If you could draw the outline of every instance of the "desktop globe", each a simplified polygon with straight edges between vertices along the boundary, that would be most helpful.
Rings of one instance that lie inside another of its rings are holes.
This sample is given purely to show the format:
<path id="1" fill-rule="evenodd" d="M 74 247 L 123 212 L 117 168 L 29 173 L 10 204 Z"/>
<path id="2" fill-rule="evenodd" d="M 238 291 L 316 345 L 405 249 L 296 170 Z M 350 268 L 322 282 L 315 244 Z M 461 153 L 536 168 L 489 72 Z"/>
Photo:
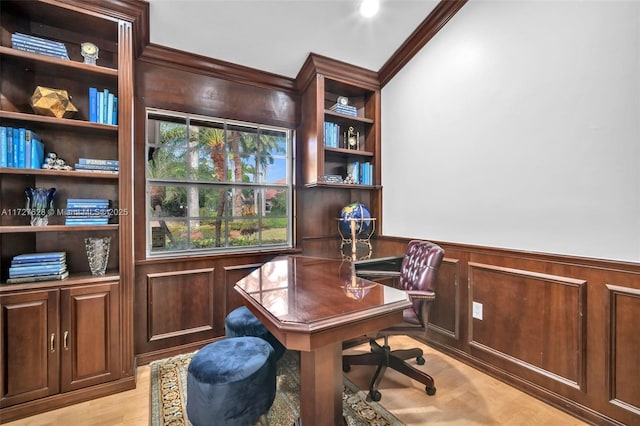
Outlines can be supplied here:
<path id="1" fill-rule="evenodd" d="M 353 202 L 342 208 L 340 215 L 340 220 L 339 225 L 341 234 L 344 236 L 351 236 L 351 220 L 354 219 L 355 225 L 355 231 L 356 237 L 368 235 L 372 227 L 372 224 L 370 212 L 364 204 L 357 202 Z"/>

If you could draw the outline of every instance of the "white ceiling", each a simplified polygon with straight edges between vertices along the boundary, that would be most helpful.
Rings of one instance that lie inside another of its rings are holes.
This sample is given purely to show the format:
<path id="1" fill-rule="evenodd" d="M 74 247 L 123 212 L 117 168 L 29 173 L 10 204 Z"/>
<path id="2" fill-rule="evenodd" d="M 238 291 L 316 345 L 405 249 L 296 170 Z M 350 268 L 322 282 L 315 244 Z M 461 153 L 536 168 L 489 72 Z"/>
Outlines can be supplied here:
<path id="1" fill-rule="evenodd" d="M 358 12 L 360 0 L 147 0 L 150 5 L 150 39 L 151 43 L 197 54 L 293 78 L 297 75 L 304 61 L 311 52 L 349 63 L 375 71 L 379 70 L 384 64 L 436 6 L 440 0 L 381 0 L 379 13 L 371 18 L 362 18 Z"/>

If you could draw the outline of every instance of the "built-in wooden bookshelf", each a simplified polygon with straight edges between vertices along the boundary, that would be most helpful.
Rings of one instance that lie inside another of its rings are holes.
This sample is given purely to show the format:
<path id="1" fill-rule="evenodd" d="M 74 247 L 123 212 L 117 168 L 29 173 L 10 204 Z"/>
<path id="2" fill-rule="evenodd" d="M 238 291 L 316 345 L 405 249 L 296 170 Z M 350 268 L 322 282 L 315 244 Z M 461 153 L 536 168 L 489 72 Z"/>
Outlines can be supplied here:
<path id="1" fill-rule="evenodd" d="M 3 1 L 0 11 L 0 126 L 33 130 L 40 138 L 47 153 L 54 152 L 72 167 L 80 158 L 117 159 L 121 165 L 118 173 L 7 167 L 0 167 L 0 305 L 3 320 L 0 330 L 0 351 L 3 355 L 0 378 L 0 417 L 6 421 L 82 400 L 134 387 L 132 323 L 133 274 L 131 165 L 133 89 L 133 25 L 145 7 L 108 1 L 100 3 L 77 0 Z M 11 260 L 17 254 L 65 251 L 69 278 L 7 285 Z M 110 200 L 110 211 L 115 212 L 107 225 L 65 225 L 66 200 L 70 198 L 98 198 Z M 71 118 L 60 118 L 35 114 L 29 100 L 37 86 L 66 90 L 78 112 Z M 119 97 L 118 126 L 89 122 L 89 87 L 105 88 Z M 56 188 L 53 204 L 54 212 L 46 226 L 31 226 L 26 203 L 25 189 L 34 187 Z M 12 34 L 17 32 L 63 43 L 70 60 L 15 49 L 12 45 Z M 95 276 L 90 273 L 84 238 L 111 236 L 110 254 L 105 276 Z M 100 47 L 97 65 L 84 64 L 79 45 L 87 40 Z"/>
<path id="2" fill-rule="evenodd" d="M 338 236 L 336 219 L 339 215 L 341 208 L 355 200 L 366 205 L 379 225 L 381 220 L 380 121 L 380 89 L 377 73 L 311 53 L 298 75 L 296 81 L 301 94 L 302 125 L 299 133 L 298 150 L 302 156 L 300 177 L 303 184 L 298 199 L 299 218 L 303 224 L 299 237 L 303 239 L 333 236 Z M 368 179 L 355 182 L 347 180 L 349 163 L 369 164 Z M 348 97 L 348 105 L 355 107 L 356 115 L 343 114 L 332 109 L 340 97 Z M 329 139 L 325 130 L 325 123 L 331 123 L 339 129 L 337 138 Z M 352 145 L 345 141 L 345 134 L 350 127 L 354 130 L 358 141 Z M 329 176 L 339 176 L 343 182 L 331 180 Z M 304 207 L 312 201 L 314 206 L 313 211 Z"/>

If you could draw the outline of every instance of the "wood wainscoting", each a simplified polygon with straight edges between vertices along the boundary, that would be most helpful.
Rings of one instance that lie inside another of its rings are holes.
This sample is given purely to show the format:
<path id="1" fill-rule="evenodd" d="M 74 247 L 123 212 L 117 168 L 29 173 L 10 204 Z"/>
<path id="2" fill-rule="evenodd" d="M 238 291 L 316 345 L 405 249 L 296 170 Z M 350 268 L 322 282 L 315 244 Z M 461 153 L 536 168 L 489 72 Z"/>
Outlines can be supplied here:
<path id="1" fill-rule="evenodd" d="M 439 275 L 438 296 L 430 315 L 430 330 L 426 342 L 444 352 L 553 405 L 595 424 L 640 424 L 640 364 L 636 355 L 640 352 L 640 334 L 636 331 L 640 312 L 640 264 L 629 263 L 437 242 L 445 249 L 445 258 Z M 408 239 L 381 237 L 376 242 L 375 250 L 387 253 L 405 247 Z"/>
<path id="2" fill-rule="evenodd" d="M 243 305 L 242 300 L 233 288 L 236 282 L 278 253 L 253 255 L 206 257 L 187 259 L 168 259 L 142 262 L 136 269 L 135 296 L 135 350 L 139 364 L 146 364 L 154 360 L 196 349 L 207 343 L 224 336 L 224 320 L 228 312 Z"/>

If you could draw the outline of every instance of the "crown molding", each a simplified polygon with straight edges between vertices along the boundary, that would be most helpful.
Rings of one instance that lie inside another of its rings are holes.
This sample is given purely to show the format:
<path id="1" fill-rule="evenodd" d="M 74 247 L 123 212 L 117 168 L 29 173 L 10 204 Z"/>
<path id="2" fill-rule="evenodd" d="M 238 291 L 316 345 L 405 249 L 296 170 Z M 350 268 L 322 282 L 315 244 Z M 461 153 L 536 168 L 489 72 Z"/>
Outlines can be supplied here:
<path id="1" fill-rule="evenodd" d="M 417 28 L 383 65 L 378 72 L 381 87 L 383 87 L 426 45 L 465 4 L 469 0 L 441 0 L 440 2 Z"/>
<path id="2" fill-rule="evenodd" d="M 340 80 L 346 83 L 360 86 L 373 91 L 380 89 L 378 73 L 368 69 L 313 53 L 310 53 L 304 63 L 295 79 L 297 90 L 301 92 L 308 86 L 315 77 L 316 74 L 321 74 L 329 76 L 334 79 Z"/>

